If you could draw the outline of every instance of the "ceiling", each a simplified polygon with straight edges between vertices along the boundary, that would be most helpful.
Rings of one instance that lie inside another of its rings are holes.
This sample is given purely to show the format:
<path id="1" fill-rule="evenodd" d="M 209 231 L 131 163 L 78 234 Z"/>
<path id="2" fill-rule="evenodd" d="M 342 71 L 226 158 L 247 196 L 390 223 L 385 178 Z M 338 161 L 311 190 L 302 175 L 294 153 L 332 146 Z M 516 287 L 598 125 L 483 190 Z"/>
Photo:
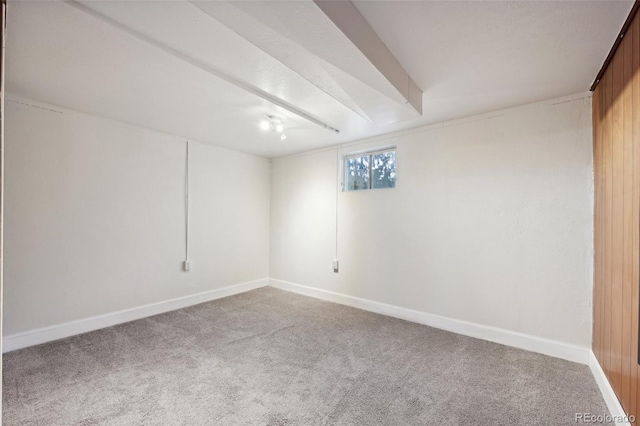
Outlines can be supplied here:
<path id="1" fill-rule="evenodd" d="M 365 52 L 311 1 L 93 1 L 89 2 L 9 1 L 6 90 L 13 95 L 115 119 L 196 140 L 266 157 L 276 157 L 588 90 L 633 5 L 633 1 L 356 1 L 352 2 L 400 66 L 422 91 L 422 114 L 408 102 L 377 61 Z M 264 115 L 281 116 L 288 138 L 281 141 L 276 133 L 261 131 L 259 124 Z M 340 129 L 338 134 L 324 128 L 317 123 Z"/>

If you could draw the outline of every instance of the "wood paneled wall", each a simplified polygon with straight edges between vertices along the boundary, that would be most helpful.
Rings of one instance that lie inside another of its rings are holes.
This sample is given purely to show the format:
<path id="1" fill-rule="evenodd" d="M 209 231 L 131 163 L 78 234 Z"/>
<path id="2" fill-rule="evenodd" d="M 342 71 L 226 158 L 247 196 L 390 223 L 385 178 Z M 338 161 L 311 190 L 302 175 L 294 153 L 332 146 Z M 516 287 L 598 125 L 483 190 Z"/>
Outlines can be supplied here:
<path id="1" fill-rule="evenodd" d="M 640 415 L 640 367 L 638 363 L 638 341 L 640 273 L 640 67 L 640 14 L 636 14 L 593 93 L 593 117 L 595 184 L 595 270 L 593 350 L 626 412 L 637 417 Z"/>

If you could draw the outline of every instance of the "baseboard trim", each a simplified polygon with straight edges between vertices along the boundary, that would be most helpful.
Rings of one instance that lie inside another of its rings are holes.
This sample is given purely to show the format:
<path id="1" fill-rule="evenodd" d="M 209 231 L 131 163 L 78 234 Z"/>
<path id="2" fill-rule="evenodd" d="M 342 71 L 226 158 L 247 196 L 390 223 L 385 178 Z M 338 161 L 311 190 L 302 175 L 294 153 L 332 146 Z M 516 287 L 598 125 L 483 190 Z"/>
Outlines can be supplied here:
<path id="1" fill-rule="evenodd" d="M 627 416 L 610 383 L 599 363 L 593 351 L 589 351 L 589 366 L 609 410 L 614 419 L 617 426 L 630 426 L 631 424 L 626 417 Z"/>
<path id="2" fill-rule="evenodd" d="M 270 282 L 267 278 L 238 284 L 177 298 L 102 315 L 92 317 L 5 336 L 2 340 L 2 349 L 4 353 L 44 343 L 84 333 L 139 319 L 225 297 L 267 286 Z"/>
<path id="3" fill-rule="evenodd" d="M 562 342 L 498 328 L 408 309 L 400 307 L 319 289 L 276 279 L 269 279 L 269 285 L 276 288 L 340 304 L 413 322 L 418 323 L 464 335 L 518 348 L 582 364 L 588 365 L 590 349 Z"/>
<path id="4" fill-rule="evenodd" d="M 587 348 L 507 330 L 413 310 L 383 303 L 319 289 L 281 280 L 265 278 L 258 280 L 239 284 L 116 312 L 4 336 L 2 349 L 4 353 L 84 333 L 209 301 L 237 294 L 267 286 L 349 306 L 477 338 L 571 361 L 592 366 L 591 351 Z"/>

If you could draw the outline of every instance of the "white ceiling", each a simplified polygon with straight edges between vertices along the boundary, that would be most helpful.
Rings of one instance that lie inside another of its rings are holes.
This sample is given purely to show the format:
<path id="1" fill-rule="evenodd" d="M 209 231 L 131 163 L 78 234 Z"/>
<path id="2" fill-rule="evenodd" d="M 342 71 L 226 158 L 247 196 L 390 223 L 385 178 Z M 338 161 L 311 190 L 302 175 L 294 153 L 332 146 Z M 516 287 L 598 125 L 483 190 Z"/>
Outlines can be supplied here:
<path id="1" fill-rule="evenodd" d="M 274 157 L 588 90 L 634 2 L 630 1 L 569 1 L 565 2 L 483 1 L 357 1 L 353 3 L 423 92 L 421 118 L 409 110 L 359 51 L 308 0 L 279 2 L 95 1 L 78 4 L 49 1 L 9 1 L 6 90 L 11 94 L 120 120 L 197 140 L 267 157 Z M 282 142 L 276 134 L 260 131 L 259 122 L 265 114 L 282 116 L 288 138 Z M 271 98 L 289 109 L 297 109 L 341 131 L 337 135 L 262 98 Z"/>

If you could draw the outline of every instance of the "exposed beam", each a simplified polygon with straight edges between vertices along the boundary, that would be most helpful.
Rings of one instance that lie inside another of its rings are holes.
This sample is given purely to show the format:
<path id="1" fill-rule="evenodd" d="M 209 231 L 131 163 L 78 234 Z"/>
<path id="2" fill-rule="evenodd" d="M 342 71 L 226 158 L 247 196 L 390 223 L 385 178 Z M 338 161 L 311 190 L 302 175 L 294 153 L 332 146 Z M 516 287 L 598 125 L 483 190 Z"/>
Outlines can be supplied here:
<path id="1" fill-rule="evenodd" d="M 189 0 L 200 10 L 273 58 L 375 126 L 381 126 L 419 118 L 421 114 L 422 92 L 351 2 L 342 0 L 328 4 L 309 0 L 290 2 L 242 2 Z"/>
<path id="2" fill-rule="evenodd" d="M 285 101 L 261 89 L 243 81 L 237 79 L 220 70 L 208 65 L 177 50 L 163 44 L 98 12 L 79 1 L 73 0 L 65 0 L 63 2 L 116 28 L 145 43 L 193 66 L 211 75 L 221 79 L 231 84 L 294 114 L 334 133 L 339 133 L 340 131 Z"/>
<path id="3" fill-rule="evenodd" d="M 411 105 L 418 113 L 422 115 L 422 91 L 403 67 L 378 36 L 350 0 L 339 1 L 331 0 L 312 0 L 320 9 L 364 55 L 371 63 L 404 98 L 407 104 Z"/>

